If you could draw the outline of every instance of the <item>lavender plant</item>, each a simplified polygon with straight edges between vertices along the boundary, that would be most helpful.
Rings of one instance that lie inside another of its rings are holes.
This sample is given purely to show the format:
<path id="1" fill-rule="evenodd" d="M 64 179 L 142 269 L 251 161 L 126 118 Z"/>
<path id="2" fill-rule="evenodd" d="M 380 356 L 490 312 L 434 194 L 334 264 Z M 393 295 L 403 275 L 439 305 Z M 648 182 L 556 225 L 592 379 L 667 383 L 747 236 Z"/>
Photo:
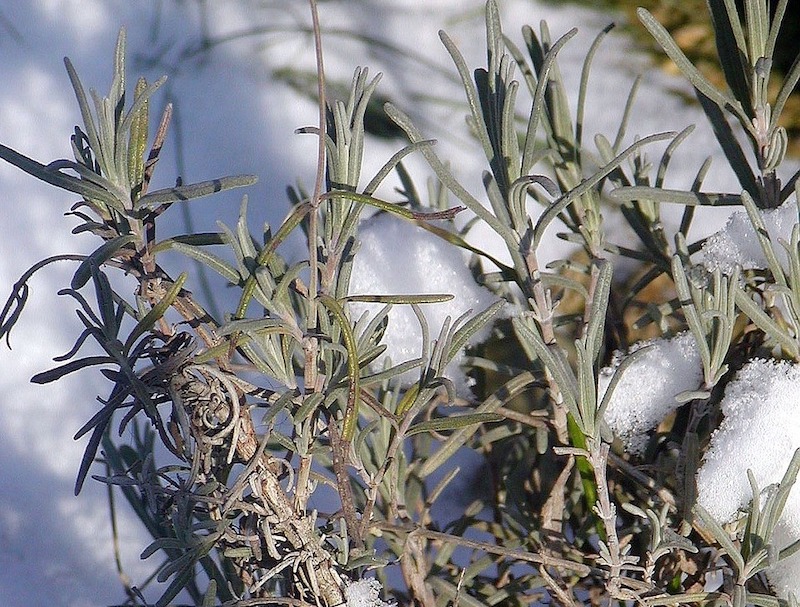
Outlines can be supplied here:
<path id="1" fill-rule="evenodd" d="M 453 40 L 440 34 L 465 90 L 469 127 L 487 166 L 480 195 L 468 191 L 405 112 L 389 103 L 385 113 L 409 139 L 364 186 L 365 117 L 380 80 L 357 68 L 346 100 L 328 100 L 315 3 L 311 3 L 317 44 L 319 125 L 300 130 L 318 137 L 317 177 L 312 193 L 293 188 L 291 213 L 277 229 L 252 235 L 245 196 L 236 226 L 157 239 L 162 215 L 178 204 L 255 181 L 247 175 L 149 191 L 171 118 L 169 105 L 151 137 L 149 101 L 162 82 L 138 81 L 127 104 L 124 31 L 118 38 L 110 93 L 88 95 L 69 60 L 66 65 L 84 123 L 72 137 L 75 159 L 42 164 L 0 145 L 0 157 L 33 176 L 81 197 L 69 213 L 102 243 L 89 256 L 61 255 L 40 261 L 17 282 L 0 318 L 0 334 L 8 336 L 26 303 L 29 277 L 50 262 L 68 260 L 78 264 L 70 286 L 59 293 L 74 299 L 84 330 L 57 367 L 32 378 L 41 384 L 93 366 L 112 384 L 97 412 L 75 435 L 89 437 L 75 487 L 77 494 L 96 463 L 105 471 L 91 476 L 123 495 L 154 539 L 141 556 L 163 558 L 154 576 L 163 584 L 156 606 L 187 599 L 198 605 L 383 605 L 381 586 L 402 604 L 441 605 L 632 602 L 650 606 L 692 603 L 779 605 L 763 575 L 798 549 L 773 540 L 800 464 L 800 454 L 785 458 L 775 487 L 747 470 L 738 471 L 750 491 L 738 517 L 716 516 L 703 498 L 701 457 L 710 463 L 729 418 L 724 388 L 757 357 L 796 362 L 800 356 L 800 231 L 794 210 L 789 234 L 771 232 L 766 213 L 797 197 L 798 172 L 783 185 L 778 174 L 788 143 L 778 116 L 800 77 L 797 60 L 774 101 L 767 97 L 770 61 L 787 2 L 779 0 L 773 20 L 766 0 L 745 0 L 743 18 L 731 0 L 708 0 L 728 91 L 718 90 L 699 73 L 647 11 L 639 11 L 642 22 L 690 81 L 739 182 L 727 193 L 702 192 L 707 162 L 687 192 L 663 187 L 670 161 L 693 128 L 626 141 L 636 88 L 634 84 L 614 142 L 598 134 L 589 148 L 583 119 L 592 60 L 609 28 L 600 33 L 587 53 L 574 112 L 558 68 L 558 54 L 576 33 L 572 30 L 554 42 L 545 23 L 538 33 L 525 26 L 520 47 L 503 33 L 496 1 L 486 2 L 487 66 L 471 72 Z M 362 215 L 368 206 L 412 224 L 473 255 L 475 276 L 498 296 L 497 304 L 445 323 L 433 337 L 421 308 L 452 296 L 353 293 L 350 284 Z M 612 356 L 630 342 L 625 312 L 650 283 L 666 278 L 676 297 L 652 305 L 638 324 L 653 323 L 666 339 L 683 330 L 698 361 L 697 384 L 664 388 L 671 421 L 664 421 L 643 451 L 624 447 L 610 413 L 632 399 L 626 384 L 631 376 L 647 407 L 665 407 L 651 390 L 647 360 L 666 343 L 664 338 Z M 715 264 L 709 243 L 688 241 L 698 206 L 742 205 L 765 264 Z M 477 496 L 460 517 L 440 521 L 433 510 L 460 471 L 457 462 L 465 449 L 482 455 L 493 479 L 489 496 Z M 189 272 L 172 277 L 159 259 L 175 251 L 219 274 L 239 294 L 237 306 L 216 316 L 192 295 Z M 467 360 L 480 380 L 474 394 L 458 394 L 446 368 L 479 329 L 494 320 L 502 307 L 513 311 L 495 326 L 493 341 L 514 345 L 511 365 L 492 358 L 491 344 Z M 422 328 L 421 357 L 380 363 L 391 307 L 412 306 Z M 583 253 L 545 267 L 540 263 L 542 236 L 559 225 Z M 439 183 L 424 202 L 402 162 L 410 153 L 424 156 Z M 466 241 L 475 220 L 487 224 L 505 244 L 509 264 Z M 614 265 L 623 256 L 643 266 L 629 296 L 616 303 Z M 640 242 L 618 244 L 604 227 L 604 214 L 620 212 Z M 307 258 L 292 263 L 280 246 L 297 230 L 306 238 Z M 375 197 L 379 185 L 396 169 L 405 187 L 393 201 Z M 685 207 L 679 229 L 670 234 L 661 218 L 663 204 Z M 109 275 L 119 272 L 136 280 L 136 295 L 128 298 Z M 126 604 L 147 604 L 144 585 L 128 585 Z M 668 141 L 654 173 L 644 150 Z M 355 317 L 351 303 L 381 303 L 380 312 Z M 315 510 L 315 496 L 328 496 L 329 511 Z M 472 217 L 460 231 L 452 219 L 461 212 Z M 747 146 L 735 134 L 729 118 L 745 133 Z M 92 339 L 98 353 L 78 355 Z"/>

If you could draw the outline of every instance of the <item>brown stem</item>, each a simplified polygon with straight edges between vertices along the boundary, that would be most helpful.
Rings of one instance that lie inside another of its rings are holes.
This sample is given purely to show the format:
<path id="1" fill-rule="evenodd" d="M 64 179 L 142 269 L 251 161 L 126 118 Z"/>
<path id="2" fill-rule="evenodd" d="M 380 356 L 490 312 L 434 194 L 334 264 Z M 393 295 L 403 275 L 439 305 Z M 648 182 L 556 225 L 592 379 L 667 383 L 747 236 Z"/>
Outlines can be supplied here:
<path id="1" fill-rule="evenodd" d="M 318 320 L 317 301 L 319 273 L 318 262 L 318 210 L 323 186 L 325 163 L 326 105 L 323 54 L 319 19 L 316 0 L 309 0 L 311 9 L 317 72 L 319 125 L 318 126 L 318 148 L 316 174 L 314 190 L 311 200 L 312 209 L 309 215 L 308 237 L 310 273 L 309 278 L 309 312 L 305 328 L 310 332 L 316 331 Z M 306 344 L 305 386 L 312 391 L 318 391 L 317 367 L 316 363 L 319 345 L 316 337 L 309 337 Z"/>
<path id="2" fill-rule="evenodd" d="M 239 431 L 235 446 L 236 457 L 242 462 L 252 462 L 256 456 L 259 460 L 254 469 L 258 475 L 261 497 L 268 512 L 274 513 L 275 522 L 269 521 L 275 530 L 283 533 L 294 550 L 307 554 L 307 576 L 314 579 L 314 588 L 306 589 L 313 594 L 318 590 L 323 606 L 330 607 L 342 604 L 344 600 L 341 584 L 330 555 L 322 545 L 311 518 L 296 511 L 294 505 L 280 484 L 276 469 L 265 452 L 259 449 L 259 443 L 248 405 L 243 394 L 239 393 L 240 402 L 239 413 Z M 192 300 L 189 293 L 181 295 L 172 305 L 197 332 L 209 348 L 217 345 L 217 338 L 214 334 L 214 324 L 202 308 Z M 221 367 L 229 367 L 227 360 L 217 359 Z"/>
<path id="3" fill-rule="evenodd" d="M 341 500 L 342 509 L 348 532 L 353 541 L 354 545 L 357 549 L 364 549 L 364 539 L 362 533 L 362 528 L 357 515 L 353 495 L 350 477 L 347 471 L 350 447 L 350 442 L 342 438 L 337 427 L 337 420 L 332 416 L 329 421 L 328 426 L 332 452 L 332 464 L 337 483 L 338 492 Z"/>
<path id="4" fill-rule="evenodd" d="M 436 601 L 431 588 L 425 581 L 428 574 L 428 567 L 423 538 L 414 530 L 407 536 L 401 561 L 401 568 L 406 582 L 417 604 L 423 607 L 435 607 Z"/>
<path id="5" fill-rule="evenodd" d="M 418 528 L 410 532 L 417 536 L 426 538 L 430 540 L 454 544 L 502 556 L 514 560 L 563 569 L 572 572 L 580 576 L 587 576 L 593 573 L 597 574 L 601 570 L 594 569 L 585 564 L 537 553 L 530 552 L 467 539 L 459 536 L 422 528 Z M 407 527 L 380 522 L 376 522 L 371 526 L 384 530 L 391 531 L 396 533 L 409 532 Z"/>

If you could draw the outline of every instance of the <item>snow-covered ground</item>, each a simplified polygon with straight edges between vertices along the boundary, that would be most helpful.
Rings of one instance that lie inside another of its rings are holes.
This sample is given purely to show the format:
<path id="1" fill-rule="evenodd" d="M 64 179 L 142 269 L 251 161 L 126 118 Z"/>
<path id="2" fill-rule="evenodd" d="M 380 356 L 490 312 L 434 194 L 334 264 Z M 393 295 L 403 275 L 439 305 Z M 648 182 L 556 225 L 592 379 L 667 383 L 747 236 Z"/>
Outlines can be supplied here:
<path id="1" fill-rule="evenodd" d="M 0 6 L 0 142 L 42 162 L 71 157 L 69 136 L 80 118 L 61 59 L 68 54 L 86 86 L 105 93 L 110 81 L 112 49 L 120 26 L 128 28 L 130 80 L 142 73 L 151 81 L 166 72 L 171 78 L 150 112 L 169 98 L 175 103 L 178 119 L 156 175 L 162 185 L 170 184 L 180 170 L 185 183 L 239 172 L 259 175 L 259 184 L 248 190 L 254 230 L 265 220 L 276 226 L 287 213 L 286 184 L 313 182 L 316 142 L 311 135 L 294 135 L 295 128 L 316 122 L 316 106 L 273 77 L 273 70 L 288 66 L 313 70 L 310 36 L 296 31 L 310 24 L 306 2 L 233 1 L 13 0 Z M 0 605 L 12 607 L 35 605 L 72 606 L 114 604 L 124 598 L 114 567 L 105 487 L 90 481 L 77 499 L 71 494 L 84 443 L 71 437 L 96 409 L 95 395 L 104 393 L 107 384 L 90 372 L 69 377 L 52 386 L 31 385 L 28 378 L 52 365 L 52 357 L 67 352 L 80 331 L 71 300 L 54 296 L 68 282 L 75 267 L 60 262 L 38 273 L 22 318 L 11 337 L 12 350 L 0 347 L 0 458 Z M 464 129 L 462 95 L 436 30 L 446 28 L 473 66 L 485 64 L 481 2 L 456 0 L 320 2 L 322 21 L 328 29 L 361 33 L 361 38 L 334 32 L 324 36 L 328 79 L 348 83 L 357 64 L 385 74 L 379 91 L 418 118 L 424 134 L 441 139 L 436 152 L 451 163 L 455 173 L 479 198 L 483 161 Z M 0 279 L 3 300 L 24 270 L 47 256 L 68 252 L 87 252 L 97 245 L 90 237 L 69 235 L 74 222 L 63 214 L 76 198 L 40 183 L 8 164 L 0 164 L 0 196 L 2 200 Z M 705 187 L 730 191 L 733 180 L 698 109 L 687 107 L 664 91 L 682 84 L 650 69 L 645 75 L 628 137 L 680 129 L 692 122 L 699 126 L 672 163 L 666 185 L 687 188 L 706 155 L 717 157 Z M 647 70 L 647 62 L 621 35 L 611 34 L 595 61 L 585 121 L 587 135 L 602 133 L 613 139 L 634 74 Z M 520 25 L 546 19 L 555 38 L 577 25 L 582 31 L 561 53 L 561 73 L 575 92 L 584 52 L 610 17 L 570 6 L 557 7 L 527 0 L 500 0 L 506 31 L 517 40 Z M 139 561 L 138 555 L 150 539 L 124 507 L 120 519 L 122 563 L 134 583 L 140 583 L 156 563 Z M 230 223 L 239 211 L 239 192 L 193 203 L 195 228 L 212 229 L 217 218 Z M 370 141 L 364 175 L 368 179 L 401 144 L 396 141 Z M 262 26 L 265 31 L 202 51 L 197 47 L 205 33 L 213 39 Z M 408 51 L 400 56 L 365 43 L 364 37 L 381 39 Z M 565 246 L 551 235 L 545 248 L 545 261 L 563 254 Z M 722 215 L 708 213 L 698 222 L 708 234 L 722 224 Z M 420 158 L 407 163 L 423 185 L 428 172 Z M 483 247 L 497 249 L 485 230 L 473 233 Z M 185 229 L 177 212 L 170 227 L 176 233 Z M 414 251 L 402 250 L 410 267 L 415 263 Z M 446 293 L 447 284 L 429 287 Z"/>

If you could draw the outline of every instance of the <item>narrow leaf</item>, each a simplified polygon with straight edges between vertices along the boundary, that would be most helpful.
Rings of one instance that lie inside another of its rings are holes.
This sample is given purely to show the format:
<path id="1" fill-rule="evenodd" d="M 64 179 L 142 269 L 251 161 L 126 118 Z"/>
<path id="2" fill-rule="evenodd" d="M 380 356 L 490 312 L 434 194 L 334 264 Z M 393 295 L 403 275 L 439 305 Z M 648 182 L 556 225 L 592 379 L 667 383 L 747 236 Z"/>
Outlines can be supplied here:
<path id="1" fill-rule="evenodd" d="M 667 139 L 675 136 L 675 132 L 666 132 L 646 137 L 634 143 L 589 178 L 584 179 L 580 184 L 559 198 L 542 214 L 537 223 L 534 232 L 534 243 L 538 244 L 541 240 L 544 231 L 553 220 L 572 202 L 593 188 L 638 149 L 648 144 Z"/>
<path id="2" fill-rule="evenodd" d="M 252 175 L 241 175 L 215 179 L 188 185 L 162 189 L 147 194 L 138 200 L 135 206 L 136 210 L 151 209 L 164 204 L 168 204 L 180 201 L 189 201 L 216 193 L 235 188 L 253 185 L 257 181 L 257 177 Z"/>
<path id="3" fill-rule="evenodd" d="M 343 301 L 352 302 L 377 303 L 390 304 L 425 304 L 446 302 L 454 299 L 454 295 L 448 294 L 428 294 L 406 295 L 373 295 L 363 294 L 361 295 L 350 295 L 344 298 Z"/>
<path id="4" fill-rule="evenodd" d="M 135 235 L 129 234 L 127 235 L 118 236 L 107 241 L 86 258 L 80 265 L 73 276 L 71 283 L 71 288 L 77 290 L 83 287 L 91 277 L 93 265 L 98 268 L 115 255 L 121 249 L 129 244 L 133 243 L 136 239 Z"/>
<path id="5" fill-rule="evenodd" d="M 202 263 L 219 274 L 230 283 L 236 285 L 241 281 L 241 277 L 238 271 L 231 265 L 222 259 L 198 246 L 184 242 L 176 238 L 160 242 L 153 250 L 159 252 L 170 249 L 181 253 L 193 259 Z M 215 242 L 209 244 L 219 244 Z"/>
<path id="6" fill-rule="evenodd" d="M 739 550 L 735 547 L 728 534 L 700 504 L 695 504 L 693 511 L 695 515 L 706 529 L 711 532 L 714 538 L 726 552 L 733 563 L 736 574 L 741 573 L 744 569 L 744 560 Z"/>
<path id="7" fill-rule="evenodd" d="M 783 330 L 763 311 L 761 307 L 754 302 L 747 293 L 740 289 L 737 289 L 735 299 L 737 307 L 748 316 L 750 320 L 770 337 L 774 340 L 790 354 L 792 358 L 797 359 L 800 352 L 797 342 L 793 339 Z"/>
<path id="8" fill-rule="evenodd" d="M 643 200 L 661 203 L 672 203 L 687 206 L 741 206 L 741 196 L 737 194 L 715 193 L 707 193 L 641 186 L 627 186 L 618 188 L 609 192 L 610 198 L 620 202 Z"/>
<path id="9" fill-rule="evenodd" d="M 735 113 L 745 126 L 750 121 L 738 101 L 722 93 L 705 78 L 689 60 L 675 42 L 667 31 L 653 16 L 650 12 L 643 8 L 638 8 L 637 13 L 641 21 L 665 52 L 669 56 L 692 85 L 721 108 L 728 109 Z"/>
<path id="10" fill-rule="evenodd" d="M 42 384 L 49 383 L 55 381 L 68 374 L 86 367 L 104 364 L 113 364 L 115 360 L 107 356 L 91 356 L 71 361 L 47 371 L 36 374 L 31 379 L 31 383 Z"/>
<path id="11" fill-rule="evenodd" d="M 412 425 L 407 431 L 406 436 L 427 432 L 437 432 L 462 429 L 476 424 L 500 422 L 504 419 L 502 415 L 495 413 L 474 413 L 472 414 L 455 415 L 436 419 L 428 420 Z"/>
<path id="12" fill-rule="evenodd" d="M 585 333 L 584 341 L 589 358 L 589 362 L 593 364 L 597 357 L 603 343 L 606 312 L 608 307 L 613 271 L 613 264 L 603 259 L 600 263 L 600 269 L 592 300 L 588 326 Z"/>
<path id="13" fill-rule="evenodd" d="M 447 361 L 452 360 L 463 347 L 468 343 L 472 336 L 494 317 L 506 304 L 505 300 L 499 300 L 494 303 L 478 314 L 473 317 L 455 332 L 451 341 L 449 350 L 447 354 Z"/>
<path id="14" fill-rule="evenodd" d="M 342 333 L 342 337 L 347 354 L 347 371 L 349 387 L 343 425 L 342 438 L 346 441 L 352 441 L 357 427 L 358 417 L 359 381 L 360 372 L 358 360 L 357 343 L 349 319 L 338 301 L 326 294 L 321 294 L 318 299 L 329 310 L 339 325 Z"/>
<path id="15" fill-rule="evenodd" d="M 5 146 L 0 145 L 0 158 L 16 166 L 27 173 L 45 182 L 60 188 L 80 195 L 90 200 L 100 201 L 121 211 L 125 209 L 116 196 L 97 185 L 50 168 Z"/>

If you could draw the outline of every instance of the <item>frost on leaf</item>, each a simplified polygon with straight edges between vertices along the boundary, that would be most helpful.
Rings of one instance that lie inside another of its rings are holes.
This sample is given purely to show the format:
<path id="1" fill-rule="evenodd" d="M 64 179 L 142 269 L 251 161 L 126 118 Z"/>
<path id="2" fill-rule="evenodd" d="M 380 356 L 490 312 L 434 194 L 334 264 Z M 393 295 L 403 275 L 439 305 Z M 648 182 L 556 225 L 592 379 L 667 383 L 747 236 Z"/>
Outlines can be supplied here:
<path id="1" fill-rule="evenodd" d="M 730 274 L 738 263 L 743 269 L 767 268 L 767 261 L 746 210 L 740 209 L 731 214 L 724 228 L 709 237 L 702 248 L 703 263 L 710 272 L 719 267 L 723 274 Z M 770 237 L 780 255 L 782 248 L 777 244 L 782 240 L 790 242 L 792 229 L 797 222 L 797 204 L 793 201 L 788 201 L 778 208 L 759 211 Z"/>
<path id="2" fill-rule="evenodd" d="M 751 470 L 762 493 L 772 490 L 783 478 L 794 452 L 800 445 L 800 365 L 782 361 L 755 359 L 746 364 L 727 387 L 720 406 L 724 419 L 712 436 L 708 450 L 697 476 L 698 501 L 720 524 L 733 520 L 739 511 L 749 505 L 753 497 L 746 470 Z M 791 492 L 773 538 L 777 548 L 782 549 L 800 537 L 800 492 L 795 488 Z M 795 555 L 767 570 L 767 575 L 775 591 L 785 598 L 790 591 L 800 595 L 800 559 Z"/>
<path id="3" fill-rule="evenodd" d="M 626 357 L 646 346 L 653 346 L 639 355 L 635 361 L 625 369 L 612 394 L 604 419 L 611 429 L 623 442 L 628 452 L 641 455 L 646 446 L 647 433 L 680 405 L 675 396 L 683 392 L 697 389 L 703 381 L 703 368 L 696 342 L 690 332 L 683 332 L 670 339 L 660 339 L 642 342 L 633 345 L 627 354 L 616 352 L 611 366 L 601 370 L 598 381 L 598 397 L 601 402 L 617 368 Z"/>

